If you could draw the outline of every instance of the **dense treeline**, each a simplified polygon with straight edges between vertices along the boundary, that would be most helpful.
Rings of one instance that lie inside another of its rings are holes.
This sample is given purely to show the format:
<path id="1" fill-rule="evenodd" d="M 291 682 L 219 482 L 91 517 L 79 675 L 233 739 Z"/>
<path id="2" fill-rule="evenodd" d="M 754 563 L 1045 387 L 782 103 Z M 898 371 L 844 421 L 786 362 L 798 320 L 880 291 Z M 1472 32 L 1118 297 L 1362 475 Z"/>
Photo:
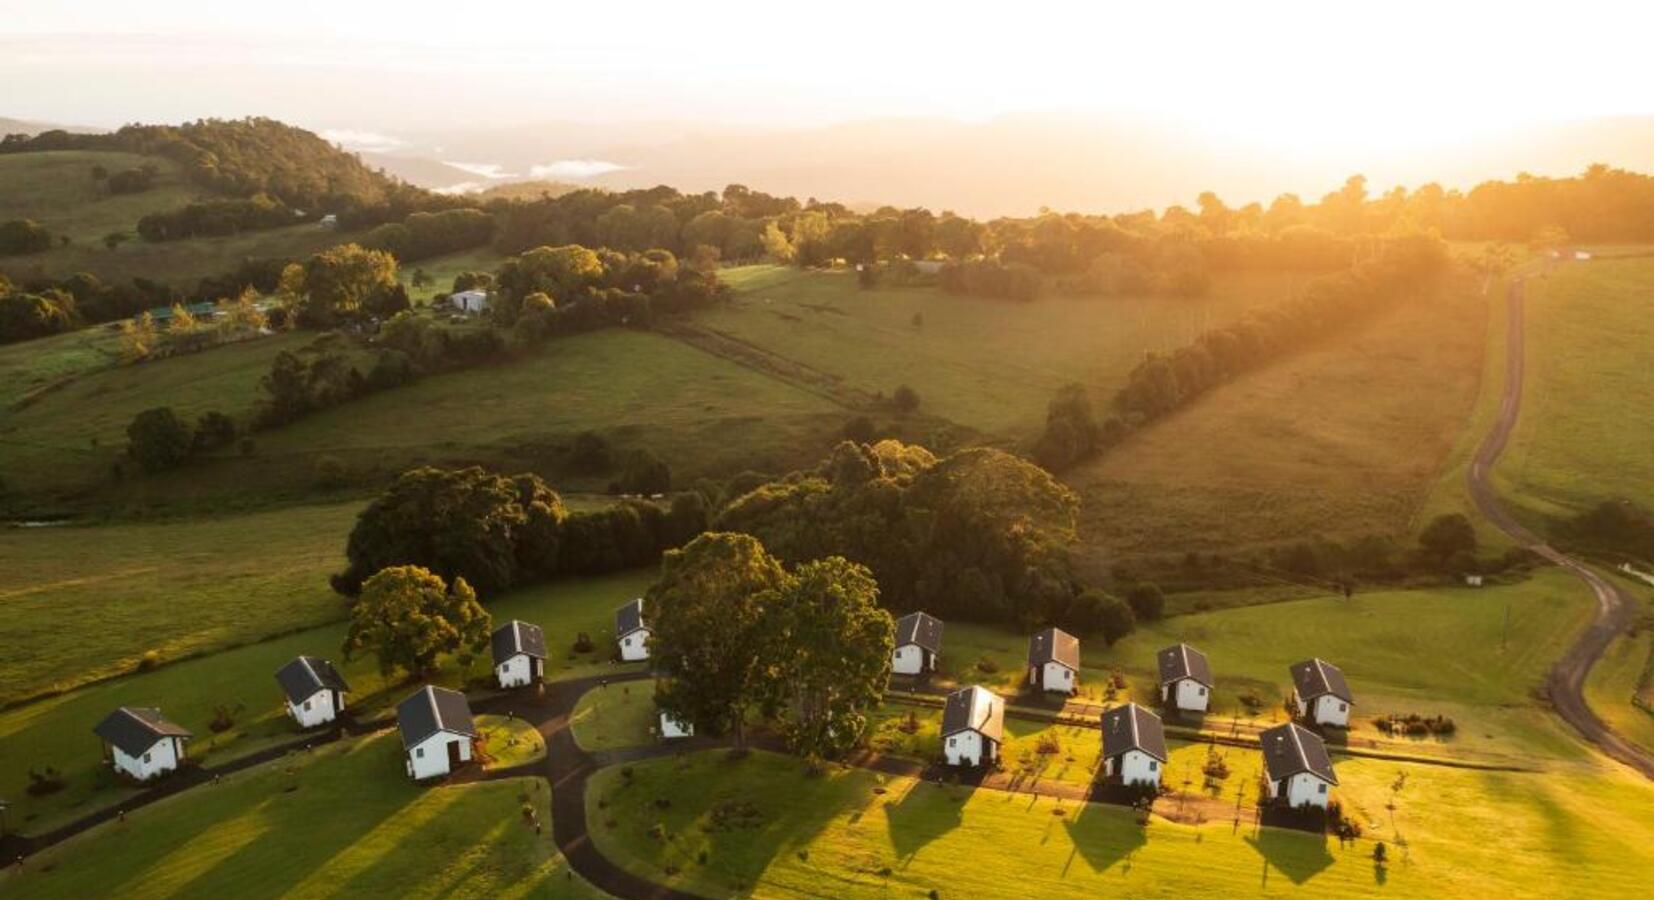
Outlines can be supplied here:
<path id="1" fill-rule="evenodd" d="M 388 209 L 403 205 L 426 209 L 440 197 L 404 184 L 374 169 L 311 132 L 270 119 L 256 117 L 236 120 L 205 119 L 179 125 L 129 125 L 110 133 L 81 135 L 53 129 L 31 136 L 13 134 L 0 139 L 0 153 L 64 150 L 118 151 L 163 157 L 176 163 L 191 182 L 218 193 L 247 198 L 263 193 L 291 206 L 309 210 L 323 208 L 340 213 L 361 209 Z"/>
<path id="2" fill-rule="evenodd" d="M 346 543 L 347 569 L 333 578 L 335 590 L 354 597 L 364 581 L 388 566 L 419 565 L 447 579 L 463 578 L 484 596 L 560 574 L 595 574 L 655 563 L 664 551 L 684 544 L 706 529 L 706 507 L 698 493 L 677 495 L 666 510 L 653 503 L 627 500 L 606 509 L 572 514 L 565 510 L 558 495 L 534 474 L 505 477 L 477 467 L 455 470 L 426 467 L 406 472 L 362 512 Z"/>
<path id="3" fill-rule="evenodd" d="M 1002 451 L 983 448 L 965 450 L 939 460 L 923 448 L 888 440 L 870 446 L 844 441 L 821 466 L 755 488 L 732 501 L 716 518 L 716 529 L 751 533 L 781 560 L 791 563 L 838 555 L 868 566 L 875 574 L 885 603 L 895 609 L 924 608 L 939 615 L 1027 625 L 1068 620 L 1080 591 L 1069 566 L 1068 548 L 1074 538 L 1077 501 L 1073 494 L 1041 469 Z"/>
<path id="4" fill-rule="evenodd" d="M 495 226 L 494 218 L 482 210 L 469 208 L 431 212 L 415 212 L 401 221 L 381 225 L 367 233 L 360 241 L 366 246 L 390 252 L 401 262 L 417 261 L 444 254 L 487 245 L 492 237 Z"/>
<path id="5" fill-rule="evenodd" d="M 174 210 L 144 215 L 136 225 L 137 233 L 146 240 L 156 242 L 203 237 L 227 236 L 249 231 L 269 229 L 294 224 L 296 212 L 285 204 L 266 195 L 260 194 L 248 199 L 219 199 L 192 203 Z"/>
<path id="6" fill-rule="evenodd" d="M 0 275 L 0 343 L 37 338 L 65 331 L 78 325 L 80 319 L 74 295 L 60 288 L 47 288 L 37 292 L 17 288 Z"/>

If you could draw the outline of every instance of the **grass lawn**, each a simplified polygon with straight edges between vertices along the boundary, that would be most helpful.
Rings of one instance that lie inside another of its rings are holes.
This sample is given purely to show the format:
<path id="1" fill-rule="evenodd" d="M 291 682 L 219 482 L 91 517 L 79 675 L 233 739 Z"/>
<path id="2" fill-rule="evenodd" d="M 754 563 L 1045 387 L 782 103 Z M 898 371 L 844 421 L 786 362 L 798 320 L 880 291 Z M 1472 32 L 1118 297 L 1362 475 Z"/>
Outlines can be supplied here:
<path id="1" fill-rule="evenodd" d="M 654 685 L 649 682 L 629 682 L 592 690 L 582 695 L 569 719 L 577 743 L 588 752 L 646 745 L 657 740 L 658 714 L 653 698 Z"/>
<path id="2" fill-rule="evenodd" d="M 1368 534 L 1409 535 L 1443 467 L 1464 439 L 1483 375 L 1488 311 L 1480 291 L 1454 288 L 1441 299 L 1412 302 L 1214 390 L 1189 407 L 1139 432 L 1103 455 L 1063 475 L 1081 496 L 1081 562 L 1098 571 L 1126 556 L 1218 552 L 1229 554 L 1255 547 L 1321 537 L 1342 541 Z"/>
<path id="3" fill-rule="evenodd" d="M 412 691 L 415 685 L 397 676 L 393 683 L 379 674 L 373 658 L 343 661 L 340 651 L 347 628 L 340 622 L 99 684 L 0 712 L 0 795 L 14 801 L 8 820 L 24 832 L 35 832 L 118 800 L 122 792 L 99 766 L 98 742 L 90 730 L 110 711 L 121 705 L 157 705 L 170 718 L 197 733 L 189 755 L 207 764 L 293 738 L 298 733 L 283 713 L 274 671 L 300 653 L 320 655 L 339 663 L 353 690 L 347 701 L 361 719 L 381 714 Z M 652 569 L 610 576 L 556 581 L 492 600 L 488 607 L 496 620 L 518 618 L 542 625 L 552 654 L 547 663 L 547 678 L 569 678 L 609 671 L 614 607 L 642 593 L 657 575 Z M 62 771 L 69 785 L 64 791 L 41 798 L 26 796 L 27 770 L 50 763 Z M 490 664 L 485 654 L 466 675 L 450 662 L 437 681 L 455 686 L 470 678 L 487 679 Z M 219 705 L 233 712 L 235 727 L 216 735 L 208 727 Z M 588 632 L 598 648 L 590 654 L 574 654 L 570 648 L 578 631 Z"/>
<path id="4" fill-rule="evenodd" d="M 550 791 L 543 780 L 526 778 L 431 788 L 416 787 L 404 774 L 400 744 L 393 732 L 336 744 L 230 776 L 219 785 L 205 785 L 132 813 L 125 822 L 107 824 L 31 858 L 21 875 L 10 869 L 0 875 L 0 893 L 39 900 L 99 896 L 154 897 L 195 896 L 272 897 L 377 896 L 467 898 L 604 896 L 571 873 L 550 839 Z M 538 836 L 522 815 L 523 805 L 532 804 L 545 832 Z"/>
<path id="5" fill-rule="evenodd" d="M 476 716 L 476 725 L 483 741 L 484 752 L 489 760 L 486 769 L 506 769 L 545 758 L 546 750 L 543 738 L 535 727 L 524 720 L 496 715 L 485 714 Z"/>
<path id="6" fill-rule="evenodd" d="M 1415 752 L 1449 754 L 1471 751 L 1493 757 L 1580 759 L 1587 751 L 1531 696 L 1550 666 L 1589 618 L 1592 603 L 1587 592 L 1564 572 L 1549 569 L 1522 583 L 1478 589 L 1447 589 L 1358 593 L 1349 601 L 1325 597 L 1183 615 L 1141 624 L 1136 632 L 1109 648 L 1096 641 L 1082 641 L 1082 702 L 1102 703 L 1109 674 L 1118 669 L 1128 682 L 1124 698 L 1150 704 L 1158 688 L 1155 652 L 1183 640 L 1208 654 L 1217 681 L 1209 721 L 1248 720 L 1242 694 L 1259 698 L 1258 724 L 1283 715 L 1280 706 L 1290 686 L 1287 666 L 1316 655 L 1343 667 L 1357 701 L 1352 741 L 1380 740 L 1371 718 L 1390 712 L 1450 715 L 1461 728 L 1451 742 L 1406 742 Z M 949 621 L 941 660 L 943 682 L 980 683 L 1009 695 L 1020 689 L 1027 637 L 991 627 Z M 985 672 L 976 664 L 985 658 L 997 671 Z"/>
<path id="7" fill-rule="evenodd" d="M 1178 347 L 1205 329 L 1229 322 L 1249 309 L 1284 302 L 1309 278 L 1304 276 L 1240 275 L 1219 278 L 1209 296 L 1194 300 L 1155 298 L 1081 298 L 1052 295 L 1027 304 L 948 294 L 932 288 L 859 289 L 854 272 L 808 272 L 771 266 L 729 268 L 720 273 L 737 291 L 731 303 L 698 315 L 694 324 L 723 333 L 831 375 L 869 394 L 888 394 L 905 382 L 918 392 L 927 411 L 1006 440 L 1029 441 L 1043 428 L 1047 403 L 1059 387 L 1076 380 L 1088 386 L 1095 404 L 1107 401 L 1145 351 Z"/>
<path id="8" fill-rule="evenodd" d="M 399 277 L 415 301 L 426 300 L 452 292 L 454 278 L 463 272 L 474 271 L 494 272 L 505 259 L 489 247 L 485 246 L 411 263 L 399 265 Z M 422 269 L 432 280 L 432 285 L 422 288 L 415 288 L 412 284 L 413 273 Z"/>
<path id="9" fill-rule="evenodd" d="M 1604 499 L 1625 498 L 1654 507 L 1654 421 L 1638 409 L 1647 392 L 1647 351 L 1654 339 L 1654 259 L 1640 258 L 1571 263 L 1529 280 L 1526 310 L 1527 364 L 1524 407 L 1510 446 L 1495 472 L 1502 491 L 1530 513 L 1559 517 L 1572 516 Z"/>
<path id="10" fill-rule="evenodd" d="M 0 590 L 0 642 L 10 649 L 0 656 L 0 703 L 132 670 L 141 656 L 150 649 L 171 660 L 342 618 L 345 607 L 328 586 L 327 577 L 344 566 L 343 543 L 362 505 L 354 502 L 172 522 L 0 530 L 0 559 L 7 560 Z"/>
<path id="11" fill-rule="evenodd" d="M 890 779 L 857 769 L 811 776 L 799 760 L 759 752 L 737 762 L 716 751 L 632 765 L 630 779 L 616 766 L 595 776 L 587 797 L 595 841 L 606 855 L 640 874 L 709 895 L 878 897 L 918 895 L 935 888 L 944 896 L 1094 896 L 1117 893 L 1153 897 L 1268 895 L 1308 890 L 1329 896 L 1547 896 L 1565 882 L 1571 895 L 1613 897 L 1635 895 L 1654 860 L 1654 787 L 1618 772 L 1597 776 L 1535 776 L 1353 761 L 1339 762 L 1340 798 L 1366 825 L 1367 836 L 1347 849 L 1318 836 L 1213 818 L 1203 824 L 1178 824 L 1156 816 L 1145 828 L 1124 808 Z M 1381 872 L 1369 859 L 1375 839 L 1389 843 L 1393 861 Z M 1399 770 L 1408 774 L 1393 814 L 1386 809 Z"/>
<path id="12" fill-rule="evenodd" d="M 1654 677 L 1647 677 L 1654 666 L 1654 631 L 1645 628 L 1635 635 L 1621 635 L 1592 669 L 1586 684 L 1586 699 L 1594 712 L 1624 737 L 1645 747 L 1654 746 L 1654 713 L 1646 708 L 1654 705 Z M 1632 698 L 1640 695 L 1645 708 L 1633 704 Z"/>
<path id="13" fill-rule="evenodd" d="M 205 195 L 186 181 L 170 159 L 120 152 L 90 151 L 54 151 L 0 155 L 0 221 L 22 218 L 34 219 L 54 234 L 71 236 L 71 248 L 81 244 L 102 254 L 108 254 L 101 243 L 103 236 L 114 231 L 128 231 L 136 241 L 136 222 L 145 215 L 181 207 Z M 101 165 L 111 174 L 146 165 L 154 165 L 160 173 L 151 189 L 138 193 L 113 195 L 91 177 L 92 167 Z M 63 252 L 56 248 L 41 254 L 0 258 L 0 267 L 19 267 Z"/>
<path id="14" fill-rule="evenodd" d="M 11 409 L 28 397 L 55 383 L 120 363 L 120 336 L 102 325 L 28 341 L 0 345 L 0 423 L 4 422 Z"/>

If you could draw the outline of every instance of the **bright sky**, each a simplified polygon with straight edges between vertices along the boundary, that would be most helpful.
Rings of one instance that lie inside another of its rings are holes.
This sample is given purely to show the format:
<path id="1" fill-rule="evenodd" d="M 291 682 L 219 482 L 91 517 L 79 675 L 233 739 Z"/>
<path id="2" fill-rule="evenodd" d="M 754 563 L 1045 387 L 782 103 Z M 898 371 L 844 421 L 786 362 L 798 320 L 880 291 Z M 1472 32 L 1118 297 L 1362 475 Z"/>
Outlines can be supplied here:
<path id="1" fill-rule="evenodd" d="M 837 0 L 825 3 L 606 0 L 581 6 L 548 0 L 443 3 L 318 0 L 246 3 L 229 0 L 0 0 L 0 115 L 92 126 L 258 113 L 318 128 L 381 130 L 555 121 L 700 120 L 753 124 L 810 124 L 888 116 L 935 115 L 975 120 L 1025 110 L 1134 110 L 1215 124 L 1234 137 L 1328 149 L 1417 147 L 1500 126 L 1597 115 L 1654 113 L 1654 65 L 1643 43 L 1654 16 L 1640 3 L 1299 2 L 942 2 Z"/>

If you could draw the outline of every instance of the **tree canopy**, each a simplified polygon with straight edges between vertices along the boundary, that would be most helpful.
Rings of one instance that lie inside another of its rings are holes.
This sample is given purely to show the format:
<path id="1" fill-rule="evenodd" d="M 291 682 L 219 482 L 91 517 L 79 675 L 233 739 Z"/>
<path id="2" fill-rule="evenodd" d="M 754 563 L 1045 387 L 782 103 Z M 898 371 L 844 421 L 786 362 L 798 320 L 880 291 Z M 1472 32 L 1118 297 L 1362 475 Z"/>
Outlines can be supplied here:
<path id="1" fill-rule="evenodd" d="M 486 647 L 491 633 L 491 618 L 463 577 L 454 579 L 451 589 L 440 576 L 418 566 L 387 567 L 366 580 L 351 610 L 351 624 L 344 647 L 347 659 L 365 651 L 376 655 L 381 673 L 387 675 L 398 669 L 420 676 L 434 669 L 440 654 L 457 654 L 463 666 Z"/>

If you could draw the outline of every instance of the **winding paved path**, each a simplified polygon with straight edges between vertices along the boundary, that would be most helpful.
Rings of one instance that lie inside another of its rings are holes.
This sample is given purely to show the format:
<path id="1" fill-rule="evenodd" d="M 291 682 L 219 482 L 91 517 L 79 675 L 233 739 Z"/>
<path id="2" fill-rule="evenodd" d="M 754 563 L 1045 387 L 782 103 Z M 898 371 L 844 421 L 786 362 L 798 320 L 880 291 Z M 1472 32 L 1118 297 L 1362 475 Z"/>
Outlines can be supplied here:
<path id="1" fill-rule="evenodd" d="M 1604 753 L 1654 779 L 1654 753 L 1616 733 L 1591 710 L 1583 694 L 1587 674 L 1615 637 L 1625 629 L 1634 613 L 1635 601 L 1620 586 L 1573 557 L 1558 551 L 1517 521 L 1504 506 L 1491 485 L 1492 469 L 1507 445 L 1520 413 L 1524 371 L 1524 320 L 1525 282 L 1517 278 L 1510 286 L 1507 301 L 1507 348 L 1505 389 L 1497 419 L 1475 454 L 1466 479 L 1470 494 L 1481 515 L 1523 547 L 1572 572 L 1592 589 L 1598 606 L 1592 624 L 1556 663 L 1547 680 L 1547 692 L 1557 713 Z"/>

